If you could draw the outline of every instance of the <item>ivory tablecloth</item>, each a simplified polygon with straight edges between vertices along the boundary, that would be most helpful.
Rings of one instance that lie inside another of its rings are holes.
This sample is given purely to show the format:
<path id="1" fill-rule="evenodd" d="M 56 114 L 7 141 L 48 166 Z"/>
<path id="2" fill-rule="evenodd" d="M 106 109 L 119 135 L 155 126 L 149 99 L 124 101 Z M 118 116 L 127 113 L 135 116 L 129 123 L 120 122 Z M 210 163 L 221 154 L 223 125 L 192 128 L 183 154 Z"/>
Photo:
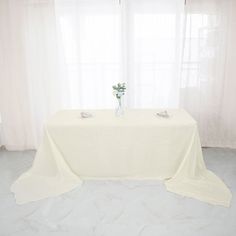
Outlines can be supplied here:
<path id="1" fill-rule="evenodd" d="M 11 189 L 15 194 L 16 201 L 20 204 L 58 195 L 71 190 L 81 184 L 83 179 L 93 178 L 100 179 L 156 179 L 165 180 L 166 187 L 169 191 L 210 203 L 226 206 L 230 206 L 231 193 L 224 183 L 214 174 L 205 167 L 200 144 L 196 121 L 184 110 L 170 110 L 170 119 L 155 116 L 157 110 L 127 110 L 123 117 L 115 117 L 113 110 L 96 110 L 90 111 L 94 117 L 81 119 L 79 110 L 67 110 L 56 113 L 45 125 L 44 136 L 40 147 L 37 152 L 32 168 L 20 176 Z"/>

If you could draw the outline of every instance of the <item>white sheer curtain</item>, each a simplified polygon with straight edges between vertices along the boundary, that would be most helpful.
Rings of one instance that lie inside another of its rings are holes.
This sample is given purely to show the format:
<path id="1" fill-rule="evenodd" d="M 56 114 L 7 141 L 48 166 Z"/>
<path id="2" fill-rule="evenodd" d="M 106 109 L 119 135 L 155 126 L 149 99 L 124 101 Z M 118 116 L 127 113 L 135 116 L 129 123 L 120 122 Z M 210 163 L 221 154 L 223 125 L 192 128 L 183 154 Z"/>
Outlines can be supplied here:
<path id="1" fill-rule="evenodd" d="M 44 121 L 57 110 L 67 108 L 92 108 L 113 107 L 115 103 L 111 90 L 112 85 L 121 80 L 121 57 L 120 8 L 117 1 L 107 0 L 60 0 L 56 1 L 46 0 L 2 0 L 0 4 L 0 48 L 1 72 L 0 110 L 3 122 L 3 144 L 9 149 L 22 149 L 35 148 L 39 143 Z"/>
<path id="2" fill-rule="evenodd" d="M 114 108 L 116 102 L 112 95 L 111 86 L 118 81 L 123 81 L 127 83 L 128 87 L 126 102 L 127 107 L 143 108 L 158 107 L 184 107 L 196 118 L 199 123 L 201 137 L 204 146 L 223 146 L 236 147 L 236 129 L 234 123 L 236 117 L 235 94 L 235 44 L 235 4 L 233 0 L 187 0 L 187 6 L 183 0 L 25 0 L 0 0 L 0 111 L 2 118 L 2 143 L 9 149 L 20 149 L 35 148 L 39 144 L 43 123 L 47 118 L 57 110 L 67 108 Z"/>
<path id="3" fill-rule="evenodd" d="M 236 36 L 236 1 L 232 0 L 187 0 L 186 10 L 184 46 L 183 51 L 181 75 L 180 98 L 180 104 L 192 114 L 198 122 L 202 144 L 206 146 L 236 147 L 236 95 L 235 91 L 236 87 L 236 48 L 235 44 Z"/>

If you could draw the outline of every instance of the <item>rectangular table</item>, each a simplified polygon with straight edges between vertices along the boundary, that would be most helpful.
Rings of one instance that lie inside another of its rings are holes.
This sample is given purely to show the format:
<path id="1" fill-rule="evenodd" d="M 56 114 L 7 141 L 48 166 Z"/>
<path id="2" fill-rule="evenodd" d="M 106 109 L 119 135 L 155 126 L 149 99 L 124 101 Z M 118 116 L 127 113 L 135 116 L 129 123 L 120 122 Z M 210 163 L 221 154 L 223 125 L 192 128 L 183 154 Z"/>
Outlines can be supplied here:
<path id="1" fill-rule="evenodd" d="M 67 110 L 58 112 L 45 124 L 44 135 L 41 146 L 37 152 L 32 168 L 21 176 L 12 186 L 12 190 L 15 194 L 16 200 L 19 204 L 59 195 L 72 189 L 81 184 L 83 179 L 93 178 L 100 179 L 156 179 L 165 180 L 165 184 L 168 190 L 182 195 L 192 197 L 209 203 L 229 206 L 231 197 L 230 191 L 220 179 L 211 172 L 206 169 L 203 159 L 196 122 L 185 110 L 169 110 L 170 118 L 164 118 L 156 116 L 157 110 L 127 110 L 124 116 L 116 117 L 113 110 L 92 110 L 93 118 L 81 118 L 80 114 L 81 110 Z"/>

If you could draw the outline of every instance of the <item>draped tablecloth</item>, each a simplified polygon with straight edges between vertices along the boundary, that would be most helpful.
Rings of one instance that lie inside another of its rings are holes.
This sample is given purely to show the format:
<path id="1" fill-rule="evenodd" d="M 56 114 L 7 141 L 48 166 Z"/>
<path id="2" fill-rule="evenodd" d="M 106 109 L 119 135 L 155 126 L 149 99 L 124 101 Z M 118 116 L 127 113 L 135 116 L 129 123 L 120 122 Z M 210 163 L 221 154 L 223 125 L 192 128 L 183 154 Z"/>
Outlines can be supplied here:
<path id="1" fill-rule="evenodd" d="M 170 118 L 163 118 L 156 115 L 157 110 L 127 110 L 124 116 L 116 117 L 113 110 L 90 110 L 94 117 L 88 118 L 81 118 L 80 114 L 81 110 L 67 110 L 56 113 L 45 125 L 42 143 L 37 152 L 32 168 L 18 178 L 11 188 L 15 195 L 16 201 L 20 204 L 58 195 L 67 192 L 80 185 L 83 179 L 93 178 L 100 179 L 157 179 L 164 180 L 167 190 L 181 195 L 195 198 L 213 204 L 230 206 L 231 193 L 224 183 L 213 173 L 205 168 L 196 122 L 185 110 L 169 110 Z"/>

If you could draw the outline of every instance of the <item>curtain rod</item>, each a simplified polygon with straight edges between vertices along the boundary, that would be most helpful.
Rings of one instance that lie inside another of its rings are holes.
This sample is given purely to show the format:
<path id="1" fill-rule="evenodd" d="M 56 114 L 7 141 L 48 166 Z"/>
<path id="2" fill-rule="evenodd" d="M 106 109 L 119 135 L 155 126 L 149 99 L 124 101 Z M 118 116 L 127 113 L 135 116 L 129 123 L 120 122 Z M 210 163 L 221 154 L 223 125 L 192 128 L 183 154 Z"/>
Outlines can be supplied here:
<path id="1" fill-rule="evenodd" d="M 184 5 L 188 4 L 187 3 L 187 0 L 184 0 Z M 121 5 L 121 0 L 119 0 L 119 5 Z"/>

